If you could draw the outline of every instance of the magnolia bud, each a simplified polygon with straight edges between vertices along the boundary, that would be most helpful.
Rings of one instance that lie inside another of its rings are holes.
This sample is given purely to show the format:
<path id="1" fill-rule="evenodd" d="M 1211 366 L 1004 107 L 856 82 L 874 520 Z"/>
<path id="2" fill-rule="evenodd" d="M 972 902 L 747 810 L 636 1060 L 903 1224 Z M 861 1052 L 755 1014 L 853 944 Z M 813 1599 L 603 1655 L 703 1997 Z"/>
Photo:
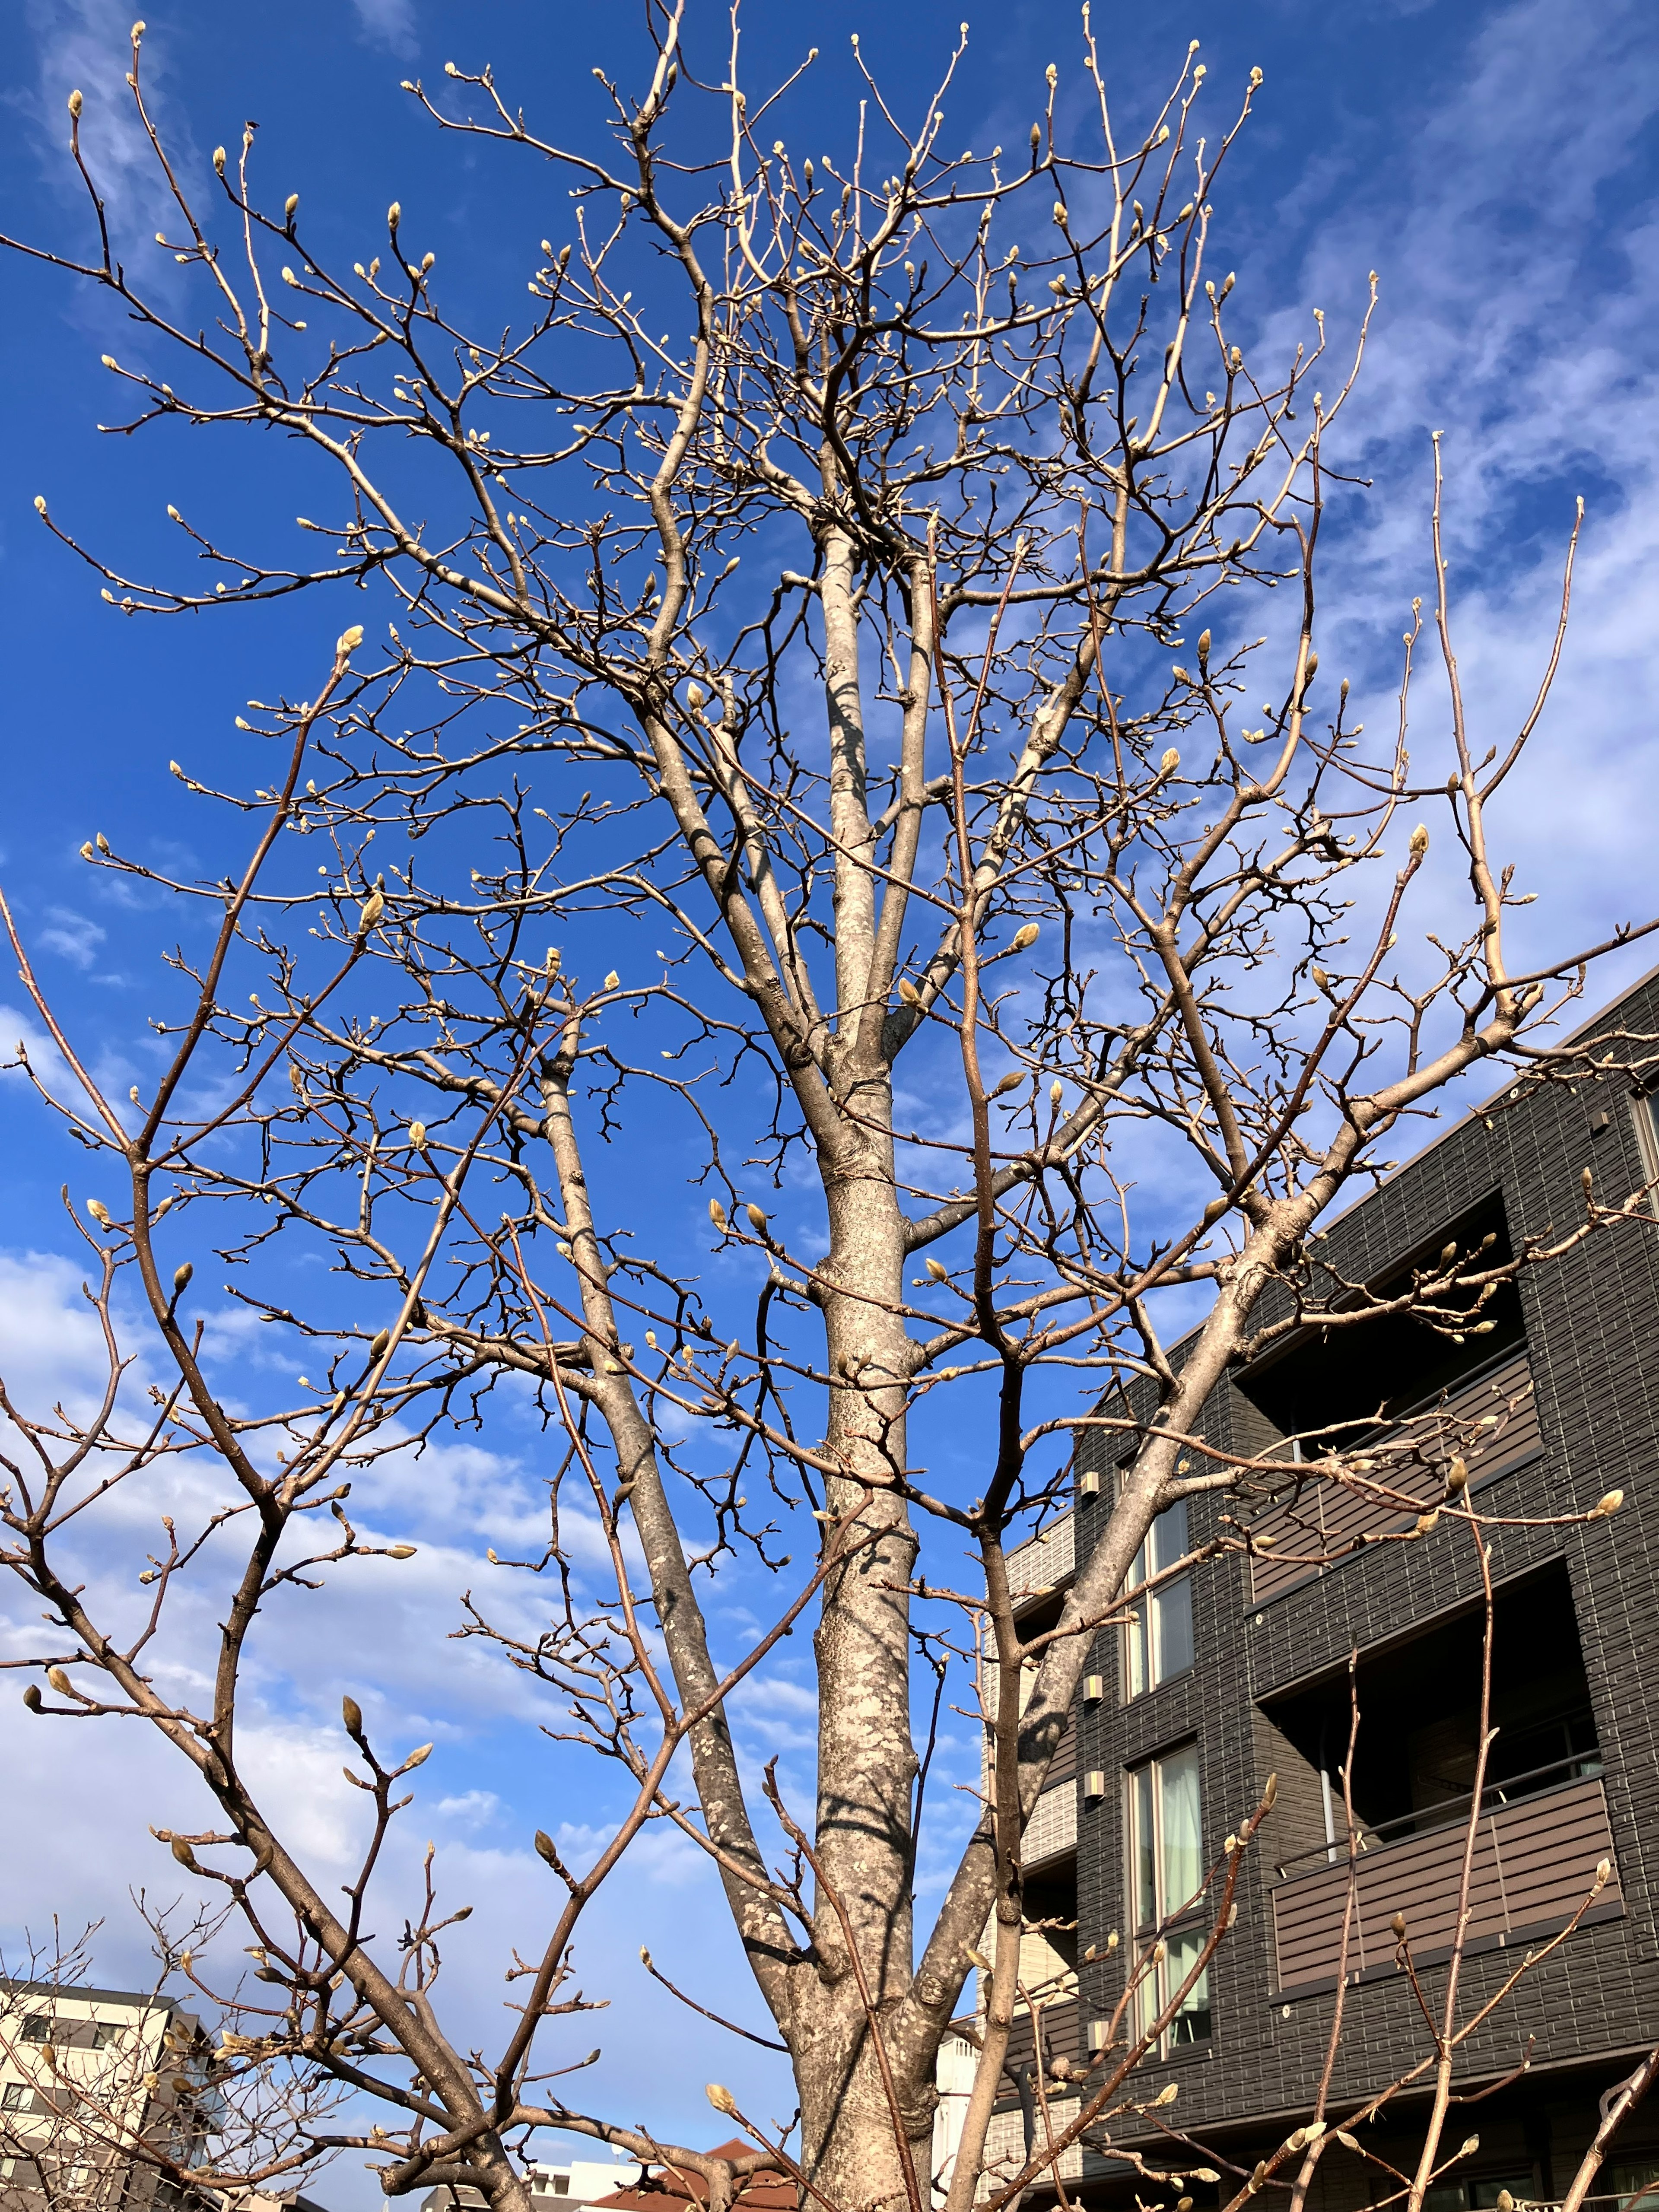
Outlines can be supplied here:
<path id="1" fill-rule="evenodd" d="M 1055 223 L 1064 227 L 1066 222 L 1066 210 L 1063 202 L 1057 200 L 1054 204 L 1053 218 Z"/>
<path id="2" fill-rule="evenodd" d="M 994 1972 L 994 1969 L 990 1960 L 980 1951 L 971 1946 L 964 1946 L 964 1954 L 970 1964 L 980 1972 Z"/>
<path id="3" fill-rule="evenodd" d="M 1180 756 L 1177 749 L 1170 748 L 1165 750 L 1160 761 L 1160 773 L 1164 775 L 1171 774 L 1179 766 Z"/>
<path id="4" fill-rule="evenodd" d="M 433 1743 L 429 1742 L 410 1753 L 403 1764 L 402 1771 L 407 1771 L 423 1764 L 434 1748 Z"/>
<path id="5" fill-rule="evenodd" d="M 1036 942 L 1040 934 L 1040 925 L 1035 922 L 1026 922 L 1016 932 L 1011 942 L 1011 950 L 1014 951 L 1023 951 Z"/>
<path id="6" fill-rule="evenodd" d="M 1390 1920 L 1390 1928 L 1396 1939 L 1404 1941 L 1407 1925 L 1403 1913 L 1396 1911 Z"/>
<path id="7" fill-rule="evenodd" d="M 384 911 L 385 901 L 381 891 L 377 886 L 370 894 L 360 910 L 359 925 L 360 932 L 368 930 L 379 921 Z"/>
<path id="8" fill-rule="evenodd" d="M 686 694 L 687 703 L 694 713 L 699 711 L 704 703 L 707 695 L 700 684 L 693 682 L 688 685 Z"/>
<path id="9" fill-rule="evenodd" d="M 421 264 L 422 274 L 427 274 L 435 264 L 435 254 L 428 251 L 423 257 Z"/>
<path id="10" fill-rule="evenodd" d="M 708 2101 L 714 2108 L 727 2115 L 734 2114 L 737 2109 L 734 2098 L 729 2089 L 718 2083 L 707 2084 L 706 2093 Z"/>
<path id="11" fill-rule="evenodd" d="M 943 1262 L 935 1257 L 930 1257 L 926 1262 L 926 1272 L 933 1280 L 941 1282 L 949 1280 L 949 1271 Z"/>
<path id="12" fill-rule="evenodd" d="M 762 1208 L 751 1202 L 745 1205 L 745 1212 L 750 1225 L 757 1232 L 764 1233 L 767 1227 L 767 1216 Z"/>
<path id="13" fill-rule="evenodd" d="M 1206 629 L 1200 635 L 1197 643 L 1197 651 L 1200 671 L 1204 668 L 1208 659 L 1212 640 L 1211 632 Z"/>
<path id="14" fill-rule="evenodd" d="M 92 860 L 94 854 L 94 848 L 92 843 L 88 841 L 84 842 L 79 849 L 81 856 L 88 861 Z"/>
<path id="15" fill-rule="evenodd" d="M 406 1544 L 396 1544 L 387 1547 L 387 1556 L 401 1560 L 416 1555 L 417 1547 Z"/>
<path id="16" fill-rule="evenodd" d="M 1622 1489 L 1613 1489 L 1604 1495 L 1595 1508 L 1591 1517 L 1611 1517 L 1620 1510 L 1624 1501 L 1624 1492 Z"/>
<path id="17" fill-rule="evenodd" d="M 68 110 L 72 118 L 78 118 L 82 110 L 83 100 L 82 92 L 78 88 L 71 91 L 67 102 Z"/>
<path id="18" fill-rule="evenodd" d="M 47 515 L 48 509 L 46 501 L 44 495 L 36 495 L 33 502 L 37 513 L 44 518 Z"/>
<path id="19" fill-rule="evenodd" d="M 173 1286 L 175 1296 L 180 1296 L 188 1286 L 193 1276 L 193 1264 L 186 1261 L 180 1264 L 175 1271 L 173 1278 Z"/>
<path id="20" fill-rule="evenodd" d="M 389 230 L 395 234 L 398 227 L 401 217 L 400 204 L 395 201 L 390 204 L 387 213 L 387 222 Z"/>
<path id="21" fill-rule="evenodd" d="M 423 1123 L 417 1120 L 410 1122 L 409 1128 L 409 1137 L 411 1146 L 417 1151 L 424 1149 L 427 1140 L 427 1132 Z"/>
<path id="22" fill-rule="evenodd" d="M 1433 1509 L 1419 1516 L 1415 1525 L 1415 1535 L 1425 1536 L 1432 1531 L 1439 1518 L 1438 1509 Z"/>
<path id="23" fill-rule="evenodd" d="M 1276 1802 L 1279 1786 L 1278 1776 L 1275 1771 L 1268 1776 L 1262 1792 L 1261 1803 L 1264 1812 L 1272 1810 Z"/>
<path id="24" fill-rule="evenodd" d="M 111 851 L 110 844 L 106 835 L 100 830 L 95 834 L 94 842 L 99 851 L 106 856 Z"/>
<path id="25" fill-rule="evenodd" d="M 23 1689 L 22 1697 L 26 1708 L 32 1712 L 38 1713 L 42 1710 L 42 1695 L 38 1685 L 29 1684 Z"/>
<path id="26" fill-rule="evenodd" d="M 222 178 L 225 173 L 227 155 L 225 147 L 220 146 L 215 149 L 212 157 L 213 167 Z"/>
<path id="27" fill-rule="evenodd" d="M 1426 852 L 1429 843 L 1429 834 L 1425 827 L 1420 824 L 1413 831 L 1409 842 L 1409 849 L 1413 858 L 1419 858 Z"/>
<path id="28" fill-rule="evenodd" d="M 347 657 L 362 644 L 364 634 L 362 626 L 355 624 L 347 629 L 337 641 L 337 654 L 342 658 Z"/>
<path id="29" fill-rule="evenodd" d="M 1015 1069 L 1008 1072 L 1000 1079 L 988 1095 L 994 1098 L 1018 1087 L 1025 1080 L 1024 1071 Z"/>
<path id="30" fill-rule="evenodd" d="M 556 1865 L 557 1858 L 556 1849 L 550 1838 L 544 1831 L 537 1830 L 534 1838 L 534 1848 L 549 1865 Z"/>
<path id="31" fill-rule="evenodd" d="M 921 1002 L 921 994 L 913 982 L 908 978 L 900 977 L 896 986 L 897 994 L 903 1003 L 913 1006 Z"/>
<path id="32" fill-rule="evenodd" d="M 72 1686 L 69 1678 L 61 1668 L 54 1666 L 47 1669 L 47 1680 L 53 1690 L 61 1695 L 72 1695 Z"/>
<path id="33" fill-rule="evenodd" d="M 1468 1481 L 1468 1472 L 1466 1462 L 1461 1455 L 1451 1460 L 1447 1474 L 1447 1490 L 1455 1494 L 1465 1489 Z"/>
<path id="34" fill-rule="evenodd" d="M 613 969 L 606 975 L 603 988 L 608 990 L 614 990 L 618 988 L 620 980 L 618 973 Z"/>
<path id="35" fill-rule="evenodd" d="M 100 1227 L 108 1230 L 112 1225 L 110 1214 L 102 1201 L 94 1197 L 86 1201 L 86 1208 L 88 1213 Z"/>
<path id="36" fill-rule="evenodd" d="M 377 1361 L 386 1352 L 391 1341 L 389 1329 L 382 1328 L 375 1335 L 369 1348 L 369 1358 L 372 1362 Z"/>
<path id="37" fill-rule="evenodd" d="M 354 1698 L 348 1695 L 343 1698 L 342 1710 L 343 1723 L 348 1733 L 354 1737 L 361 1736 L 362 1730 L 362 1715 L 360 1706 Z"/>
<path id="38" fill-rule="evenodd" d="M 727 1218 L 722 1204 L 717 1198 L 711 1198 L 708 1202 L 708 1213 L 711 1222 L 716 1229 L 723 1231 L 726 1225 Z"/>

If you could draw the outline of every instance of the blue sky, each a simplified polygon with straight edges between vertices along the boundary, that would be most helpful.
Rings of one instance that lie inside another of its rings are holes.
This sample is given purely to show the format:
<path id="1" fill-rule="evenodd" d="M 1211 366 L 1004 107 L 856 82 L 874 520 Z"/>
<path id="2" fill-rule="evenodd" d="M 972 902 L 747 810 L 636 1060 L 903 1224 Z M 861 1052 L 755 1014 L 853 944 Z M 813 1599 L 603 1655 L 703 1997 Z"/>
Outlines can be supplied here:
<path id="1" fill-rule="evenodd" d="M 1656 464 L 1659 62 L 1640 0 L 1522 0 L 1512 6 L 1228 2 L 1180 9 L 1100 6 L 1095 18 L 1121 112 L 1159 94 L 1195 37 L 1222 108 L 1254 64 L 1267 82 L 1218 203 L 1221 257 L 1262 337 L 1303 331 L 1315 306 L 1348 328 L 1376 268 L 1382 301 L 1346 438 L 1373 489 L 1349 503 L 1328 571 L 1322 659 L 1382 699 L 1413 592 L 1427 589 L 1428 431 L 1445 431 L 1452 578 L 1462 665 L 1483 746 L 1519 718 L 1546 647 L 1574 495 L 1588 500 L 1576 619 L 1556 697 L 1502 827 L 1542 945 L 1593 939 L 1653 901 Z M 62 1010 L 113 1066 L 143 1066 L 167 917 L 76 858 L 99 827 L 148 857 L 196 864 L 203 825 L 166 769 L 179 757 L 233 777 L 246 760 L 231 721 L 246 698 L 298 689 L 345 614 L 313 601 L 208 622 L 125 623 L 99 604 L 94 580 L 35 526 L 33 495 L 131 566 L 164 557 L 167 501 L 229 527 L 295 509 L 282 453 L 193 438 L 100 439 L 93 426 L 113 407 L 99 356 L 128 337 L 105 303 L 53 272 L 6 258 L 0 351 L 9 401 L 0 432 L 0 584 L 7 805 L 0 819 L 0 873 Z M 438 142 L 397 82 L 486 60 L 557 136 L 596 131 L 594 64 L 626 76 L 638 21 L 630 6 L 361 0 L 258 11 L 182 0 L 150 15 L 145 61 L 160 118 L 191 173 L 252 114 L 270 187 L 297 190 L 325 244 L 348 260 L 378 233 L 388 199 L 474 300 L 514 294 L 563 204 L 563 187 L 526 167 L 509 184 L 459 142 Z M 440 1745 L 416 1819 L 442 1844 L 455 1891 L 480 1901 L 452 1968 L 459 2003 L 482 2021 L 499 1999 L 501 1951 L 544 1900 L 529 1831 L 598 1832 L 607 1800 L 537 1735 L 538 1712 L 477 1648 L 445 1638 L 484 1552 L 535 1527 L 535 1440 L 509 1421 L 440 1455 L 416 1492 L 385 1505 L 422 1545 L 418 1560 L 321 1601 L 326 1626 L 262 1680 L 258 1756 L 285 1778 L 310 1848 L 327 1864 L 345 1849 L 334 1717 L 345 1653 L 371 1717 Z M 108 1979 L 136 1970 L 129 1883 L 166 1881 L 145 1823 L 190 1822 L 187 1785 L 131 1733 L 43 1729 L 0 1693 L 6 1940 L 23 1923 L 109 1915 L 99 1965 Z M 602 1905 L 584 1940 L 585 1981 L 613 2002 L 577 2039 L 606 2045 L 594 2096 L 688 2141 L 714 2139 L 701 2085 L 718 2069 L 761 2114 L 791 2109 L 778 2066 L 741 2045 L 714 2063 L 635 1963 L 642 1940 L 671 1973 L 758 2026 L 711 1889 L 685 1848 L 652 1841 L 623 1900 Z M 137 264 L 156 223 L 154 186 L 118 103 L 128 14 L 102 0 L 20 0 L 0 19 L 0 209 L 12 234 L 80 248 L 88 226 L 64 149 L 64 96 L 78 84 L 117 235 Z M 0 1083 L 5 1182 L 0 1223 L 0 1366 L 31 1391 L 84 1388 L 89 1346 L 56 1190 L 75 1165 L 38 1108 L 14 1079 Z M 794 126 L 839 144 L 854 92 L 850 33 L 883 81 L 919 106 L 957 33 L 961 0 L 868 10 L 836 0 L 749 0 L 745 48 L 755 80 L 822 50 Z M 1015 0 L 974 27 L 951 107 L 964 145 L 1019 140 L 1039 106 L 1044 64 L 1076 55 L 1077 17 L 1060 0 Z M 811 1691 L 798 1662 L 749 1692 L 739 1723 L 746 1749 L 810 1776 Z M 714 1618 L 735 1652 L 761 1600 L 735 1577 Z M 321 2191 L 329 2202 L 361 2198 L 365 2179 L 343 2166 Z M 0 1591 L 0 1637 L 22 1649 L 27 1626 Z M 0 978 L 0 1038 L 25 1028 Z M 946 1768 L 965 1774 L 971 1750 L 959 1726 Z M 1438 698 L 1431 676 L 1418 711 L 1431 732 Z"/>

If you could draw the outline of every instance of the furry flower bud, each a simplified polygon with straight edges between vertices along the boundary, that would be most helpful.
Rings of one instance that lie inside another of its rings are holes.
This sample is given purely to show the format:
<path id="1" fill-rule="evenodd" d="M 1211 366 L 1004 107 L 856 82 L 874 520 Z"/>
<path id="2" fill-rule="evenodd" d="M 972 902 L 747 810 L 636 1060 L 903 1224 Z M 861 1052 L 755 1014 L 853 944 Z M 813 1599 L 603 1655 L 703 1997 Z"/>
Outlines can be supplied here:
<path id="1" fill-rule="evenodd" d="M 1016 932 L 1011 942 L 1011 950 L 1017 952 L 1027 949 L 1036 942 L 1040 934 L 1040 925 L 1035 922 L 1026 922 Z"/>

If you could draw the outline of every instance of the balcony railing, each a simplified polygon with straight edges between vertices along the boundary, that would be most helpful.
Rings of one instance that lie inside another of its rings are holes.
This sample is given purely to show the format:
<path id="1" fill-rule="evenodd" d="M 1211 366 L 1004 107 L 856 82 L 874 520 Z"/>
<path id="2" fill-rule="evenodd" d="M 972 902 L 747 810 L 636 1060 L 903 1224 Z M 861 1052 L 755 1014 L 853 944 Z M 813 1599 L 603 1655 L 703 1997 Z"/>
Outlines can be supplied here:
<path id="1" fill-rule="evenodd" d="M 1252 1558 L 1252 1602 L 1260 1605 L 1319 1575 L 1335 1559 L 1359 1547 L 1368 1536 L 1411 1527 L 1417 1509 L 1437 1503 L 1445 1493 L 1445 1461 L 1432 1461 L 1390 1471 L 1386 1478 L 1388 1488 L 1414 1501 L 1412 1513 L 1318 1475 L 1316 1461 L 1310 1463 L 1310 1478 L 1257 1516 L 1250 1527 L 1253 1537 L 1270 1555 Z M 1436 1405 L 1417 1408 L 1417 1413 L 1438 1410 L 1448 1423 L 1477 1430 L 1476 1440 L 1463 1452 L 1472 1489 L 1536 1456 L 1542 1448 L 1528 1358 L 1521 1352 Z M 1395 1431 L 1384 1427 L 1367 1437 L 1358 1434 L 1343 1446 L 1348 1456 L 1379 1444 Z"/>
<path id="2" fill-rule="evenodd" d="M 1074 1778 L 1044 1791 L 1037 1798 L 1023 1838 L 1022 1859 L 1025 1869 L 1030 1869 L 1075 1850 L 1077 1844 L 1077 1794 Z"/>
<path id="3" fill-rule="evenodd" d="M 1478 1820 L 1465 1945 L 1478 1950 L 1536 1938 L 1560 1929 L 1589 1897 L 1598 1863 L 1613 1856 L 1603 1784 L 1590 1777 L 1509 1802 L 1493 1802 L 1491 1792 Z M 1395 1914 L 1403 1914 L 1415 1963 L 1424 1966 L 1447 1954 L 1455 1936 L 1468 1812 L 1439 1827 L 1363 1850 L 1352 1869 L 1355 1901 L 1348 1936 L 1347 1972 L 1354 1978 L 1394 1970 L 1397 1942 L 1390 1924 Z M 1279 1996 L 1304 1995 L 1335 1985 L 1352 1872 L 1343 1846 L 1340 1862 L 1290 1876 L 1272 1891 Z M 1615 1870 L 1584 1918 L 1598 1921 L 1620 1916 L 1624 1905 Z"/>
<path id="4" fill-rule="evenodd" d="M 1045 2071 L 1051 2070 L 1057 2058 L 1080 2068 L 1087 2063 L 1089 2054 L 1084 2048 L 1081 2008 L 1075 1996 L 1056 1995 L 1040 2004 Z M 1006 2064 L 1011 2069 L 1032 2064 L 1036 2054 L 1033 2014 L 1023 2002 L 1016 2007 L 1010 2031 Z M 1006 2077 L 1000 2088 L 1000 2100 L 1017 2094 L 1011 2082 Z"/>
<path id="5" fill-rule="evenodd" d="M 1006 1565 L 1010 1593 L 1017 1600 L 1031 1597 L 1058 1585 L 1072 1577 L 1075 1565 L 1073 1516 L 1069 1513 L 1053 1522 L 1048 1528 L 1007 1554 Z"/>

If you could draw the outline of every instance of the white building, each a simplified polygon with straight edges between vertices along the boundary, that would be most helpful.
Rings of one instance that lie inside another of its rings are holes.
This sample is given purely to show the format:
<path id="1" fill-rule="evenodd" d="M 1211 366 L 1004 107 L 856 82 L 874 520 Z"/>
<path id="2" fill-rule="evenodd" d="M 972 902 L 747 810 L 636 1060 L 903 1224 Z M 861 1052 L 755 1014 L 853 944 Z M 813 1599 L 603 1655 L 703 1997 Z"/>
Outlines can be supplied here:
<path id="1" fill-rule="evenodd" d="M 88 2211 L 176 2200 L 177 2192 L 142 2155 L 146 2148 L 185 2165 L 192 2162 L 213 2124 L 212 2050 L 198 2021 L 172 2000 L 149 1994 L 0 1978 L 0 2178 L 9 2192 L 45 2191 L 52 2203 Z"/>
<path id="2" fill-rule="evenodd" d="M 572 2161 L 565 2165 L 537 2164 L 526 2174 L 535 2207 L 552 2212 L 555 2206 L 576 2208 L 592 2205 L 620 2191 L 637 2186 L 645 2171 L 637 2160 L 613 2155 L 605 2159 Z M 430 2191 L 421 2201 L 420 2212 L 479 2212 L 484 2202 L 481 2193 L 469 2187 L 442 2185 Z"/>

